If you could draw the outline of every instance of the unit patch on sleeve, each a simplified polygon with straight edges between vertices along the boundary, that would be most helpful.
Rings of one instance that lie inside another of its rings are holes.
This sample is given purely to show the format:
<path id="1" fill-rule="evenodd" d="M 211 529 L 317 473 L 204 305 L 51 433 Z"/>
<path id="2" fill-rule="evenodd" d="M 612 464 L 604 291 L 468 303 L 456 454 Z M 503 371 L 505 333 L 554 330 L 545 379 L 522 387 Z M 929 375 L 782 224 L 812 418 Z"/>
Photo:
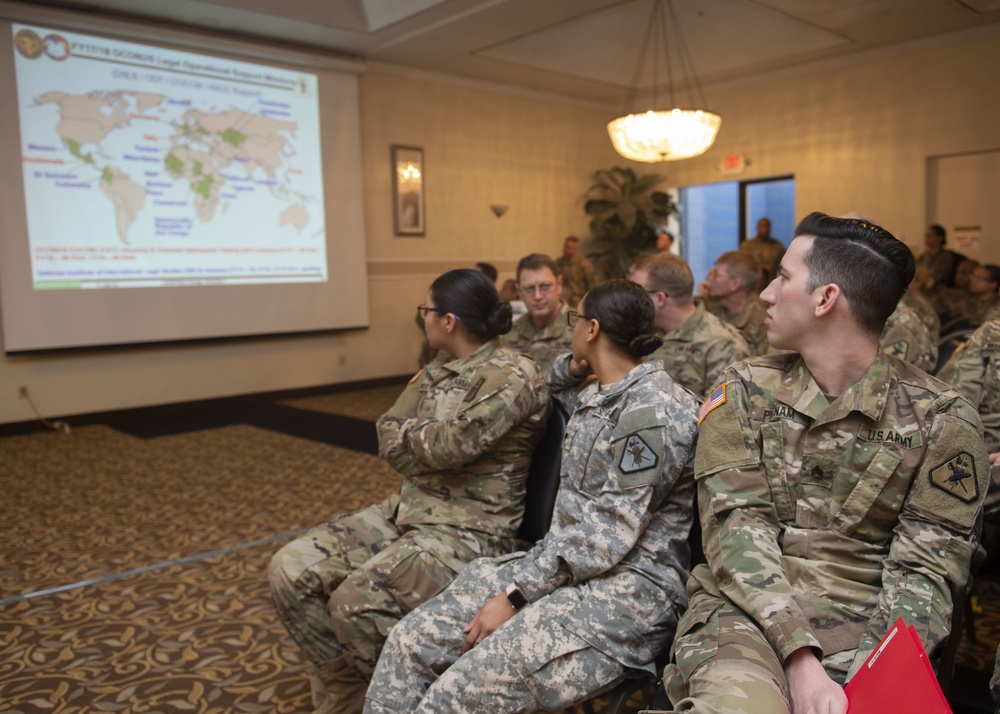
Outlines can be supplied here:
<path id="1" fill-rule="evenodd" d="M 928 472 L 932 484 L 961 500 L 970 503 L 975 502 L 979 495 L 979 490 L 974 461 L 973 457 L 968 452 L 962 451 Z"/>
<path id="2" fill-rule="evenodd" d="M 619 468 L 624 474 L 633 473 L 653 468 L 657 465 L 658 457 L 636 432 L 628 436 L 619 464 Z"/>

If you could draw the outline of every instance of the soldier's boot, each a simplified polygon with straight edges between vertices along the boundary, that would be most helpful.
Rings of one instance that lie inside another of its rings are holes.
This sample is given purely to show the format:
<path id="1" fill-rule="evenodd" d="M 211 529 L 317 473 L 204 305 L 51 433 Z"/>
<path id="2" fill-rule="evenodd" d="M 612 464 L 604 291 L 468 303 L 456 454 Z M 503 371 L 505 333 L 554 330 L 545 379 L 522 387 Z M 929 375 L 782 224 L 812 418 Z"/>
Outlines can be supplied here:
<path id="1" fill-rule="evenodd" d="M 365 695 L 370 681 L 346 660 L 344 656 L 318 664 L 315 671 L 315 680 L 311 679 L 315 707 L 314 714 L 361 714 L 364 707 Z M 322 696 L 321 702 L 316 703 L 317 692 Z"/>

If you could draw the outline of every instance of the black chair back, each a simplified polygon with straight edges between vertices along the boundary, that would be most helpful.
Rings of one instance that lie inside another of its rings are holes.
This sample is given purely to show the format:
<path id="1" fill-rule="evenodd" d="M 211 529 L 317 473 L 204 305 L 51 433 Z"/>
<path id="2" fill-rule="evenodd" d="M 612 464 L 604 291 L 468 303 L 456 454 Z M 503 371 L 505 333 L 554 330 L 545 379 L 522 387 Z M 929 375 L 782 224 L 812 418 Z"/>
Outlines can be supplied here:
<path id="1" fill-rule="evenodd" d="M 526 482 L 526 496 L 524 517 L 518 533 L 518 539 L 532 543 L 542 538 L 548 530 L 550 523 L 560 480 L 562 444 L 566 429 L 567 417 L 559 403 L 553 398 L 545 433 L 533 452 Z"/>

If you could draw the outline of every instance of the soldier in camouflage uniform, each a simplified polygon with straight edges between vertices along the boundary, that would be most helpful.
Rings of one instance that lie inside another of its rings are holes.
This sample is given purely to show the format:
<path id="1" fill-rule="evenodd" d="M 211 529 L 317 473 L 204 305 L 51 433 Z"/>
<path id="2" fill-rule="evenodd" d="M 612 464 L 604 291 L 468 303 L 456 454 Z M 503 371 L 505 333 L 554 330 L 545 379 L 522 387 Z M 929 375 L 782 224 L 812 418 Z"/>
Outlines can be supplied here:
<path id="1" fill-rule="evenodd" d="M 442 590 L 467 563 L 478 557 L 510 552 L 523 514 L 524 489 L 531 453 L 545 428 L 550 401 L 542 376 L 531 359 L 496 346 L 494 337 L 511 327 L 509 304 L 500 303 L 494 285 L 478 270 L 456 270 L 437 278 L 420 310 L 429 344 L 449 354 L 434 360 L 410 382 L 391 409 L 378 420 L 379 453 L 404 476 L 400 490 L 383 502 L 313 529 L 281 549 L 272 558 L 269 575 L 274 603 L 283 624 L 317 670 L 313 681 L 317 712 L 360 712 L 363 706 L 363 697 L 387 632 L 404 614 Z"/>
<path id="2" fill-rule="evenodd" d="M 700 398 L 715 384 L 726 367 L 749 356 L 749 349 L 738 331 L 707 311 L 703 305 L 695 303 L 693 299 L 694 280 L 689 267 L 682 257 L 667 253 L 661 253 L 656 255 L 645 255 L 635 259 L 630 267 L 629 279 L 643 287 L 650 295 L 656 309 L 656 326 L 662 333 L 663 345 L 646 359 L 660 361 L 669 376 Z"/>
<path id="3" fill-rule="evenodd" d="M 757 296 L 762 286 L 763 273 L 755 258 L 745 251 L 729 251 L 719 255 L 704 284 L 704 303 L 707 310 L 740 332 L 748 347 L 750 357 L 768 352 L 767 332 L 765 323 L 766 308 Z"/>
<path id="4" fill-rule="evenodd" d="M 563 255 L 555 261 L 559 273 L 563 280 L 563 288 L 567 303 L 574 308 L 583 296 L 596 284 L 596 275 L 594 267 L 590 260 L 579 254 L 579 239 L 574 236 L 569 236 L 564 240 Z"/>
<path id="5" fill-rule="evenodd" d="M 928 373 L 932 372 L 937 363 L 938 353 L 937 346 L 931 335 L 917 313 L 901 299 L 896 308 L 886 321 L 879 342 L 885 352 L 911 364 Z"/>
<path id="6" fill-rule="evenodd" d="M 566 321 L 567 306 L 561 302 L 562 279 L 554 262 L 548 256 L 541 254 L 532 254 L 520 260 L 517 270 L 519 292 L 528 312 L 515 321 L 513 328 L 503 339 L 504 345 L 510 349 L 526 354 L 537 362 L 543 375 L 547 375 L 555 358 L 561 354 L 571 350 L 572 332 Z"/>
<path id="7" fill-rule="evenodd" d="M 657 652 L 668 644 L 684 602 L 683 583 L 688 565 L 687 543 L 693 494 L 692 468 L 696 401 L 667 377 L 658 364 L 640 361 L 659 341 L 652 333 L 653 308 L 646 294 L 628 281 L 616 280 L 595 286 L 584 299 L 575 329 L 574 352 L 557 359 L 548 382 L 572 410 L 564 443 L 560 486 L 549 533 L 528 552 L 473 562 L 445 592 L 404 618 L 391 632 L 370 686 L 365 712 L 486 714 L 561 709 L 622 681 L 630 668 L 648 667 Z M 597 379 L 580 388 L 581 379 L 591 368 Z"/>
<path id="8" fill-rule="evenodd" d="M 751 255 L 756 259 L 763 273 L 763 280 L 762 284 L 766 284 L 775 277 L 782 258 L 785 252 L 785 246 L 770 235 L 771 223 L 768 218 L 762 217 L 757 224 L 757 236 L 744 240 L 739 244 L 738 249 Z"/>
<path id="9" fill-rule="evenodd" d="M 954 389 L 879 350 L 878 334 L 913 274 L 912 252 L 884 230 L 867 222 L 813 213 L 801 222 L 777 277 L 760 295 L 768 305 L 770 345 L 797 353 L 759 357 L 732 368 L 702 406 L 695 470 L 707 565 L 696 566 L 688 583 L 689 607 L 680 621 L 664 682 L 675 712 L 845 713 L 848 704 L 841 686 L 861 665 L 898 616 L 913 625 L 929 653 L 949 634 L 953 595 L 966 583 L 989 467 L 976 412 Z"/>

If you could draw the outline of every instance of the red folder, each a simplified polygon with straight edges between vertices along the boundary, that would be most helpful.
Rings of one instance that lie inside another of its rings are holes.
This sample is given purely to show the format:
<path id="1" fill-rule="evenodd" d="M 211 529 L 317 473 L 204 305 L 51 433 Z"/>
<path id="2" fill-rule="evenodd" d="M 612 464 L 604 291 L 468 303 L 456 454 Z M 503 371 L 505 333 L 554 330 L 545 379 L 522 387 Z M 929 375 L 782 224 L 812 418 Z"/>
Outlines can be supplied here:
<path id="1" fill-rule="evenodd" d="M 889 712 L 905 712 L 909 714 L 951 714 L 951 710 L 938 683 L 925 650 L 913 626 L 908 626 L 899 618 L 861 668 L 844 688 L 848 699 L 848 714 L 885 714 Z"/>

